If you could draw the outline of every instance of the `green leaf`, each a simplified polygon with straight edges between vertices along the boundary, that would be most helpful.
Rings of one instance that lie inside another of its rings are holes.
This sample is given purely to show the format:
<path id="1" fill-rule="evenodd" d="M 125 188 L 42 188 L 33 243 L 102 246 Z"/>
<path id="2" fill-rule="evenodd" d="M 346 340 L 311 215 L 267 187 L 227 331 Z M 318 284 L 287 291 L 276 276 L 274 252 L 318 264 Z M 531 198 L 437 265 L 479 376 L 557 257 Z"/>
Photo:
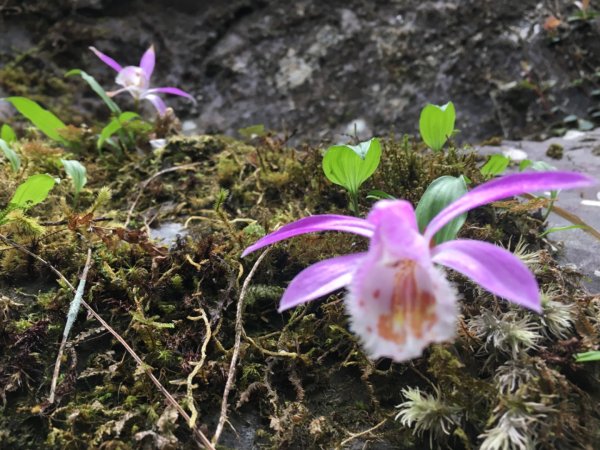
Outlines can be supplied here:
<path id="1" fill-rule="evenodd" d="M 576 362 L 586 362 L 599 361 L 600 359 L 600 351 L 590 351 L 588 352 L 580 353 L 576 355 Z"/>
<path id="2" fill-rule="evenodd" d="M 9 204 L 21 208 L 25 209 L 40 203 L 45 200 L 55 183 L 55 179 L 49 175 L 45 174 L 38 174 L 30 176 L 25 182 L 18 186 Z"/>
<path id="3" fill-rule="evenodd" d="M 420 117 L 419 125 L 421 137 L 428 147 L 435 151 L 440 151 L 448 139 L 452 134 L 454 130 L 455 120 L 455 109 L 452 102 L 449 102 L 442 106 L 430 104 L 426 105 L 421 112 Z"/>
<path id="4" fill-rule="evenodd" d="M 330 147 L 326 152 L 323 159 L 323 169 L 327 178 L 334 183 L 342 186 L 347 189 L 350 193 L 355 195 L 360 187 L 375 171 L 379 164 L 381 156 L 381 147 L 378 139 L 374 138 L 356 146 L 344 145 L 338 145 Z"/>
<path id="5" fill-rule="evenodd" d="M 139 118 L 139 114 L 132 112 L 123 112 L 117 117 L 112 120 L 105 126 L 101 132 L 97 145 L 98 149 L 102 148 L 107 139 L 108 139 L 120 130 L 121 130 L 126 123 L 134 119 Z"/>
<path id="6" fill-rule="evenodd" d="M 79 161 L 75 160 L 70 160 L 60 159 L 68 175 L 71 179 L 73 184 L 75 194 L 78 195 L 81 190 L 87 182 L 86 169 Z"/>
<path id="7" fill-rule="evenodd" d="M 466 182 L 463 176 L 458 177 L 446 176 L 442 176 L 431 183 L 423 195 L 418 204 L 416 210 L 417 222 L 422 233 L 429 223 L 440 211 L 463 195 L 468 191 Z M 466 220 L 467 214 L 465 213 L 450 222 L 437 232 L 434 238 L 437 244 L 456 238 L 458 232 Z"/>
<path id="8" fill-rule="evenodd" d="M 7 124 L 3 124 L 0 131 L 0 138 L 4 140 L 7 144 L 11 144 L 13 142 L 17 140 L 16 134 L 12 128 Z"/>
<path id="9" fill-rule="evenodd" d="M 81 70 L 77 69 L 72 69 L 64 75 L 67 76 L 80 75 L 88 84 L 92 89 L 105 103 L 111 111 L 112 113 L 120 115 L 121 111 L 117 104 L 109 97 L 104 89 L 100 85 L 92 76 Z"/>
<path id="10" fill-rule="evenodd" d="M 252 139 L 265 136 L 268 133 L 263 124 L 254 125 L 239 129 L 238 132 L 243 138 L 248 139 Z"/>
<path id="11" fill-rule="evenodd" d="M 557 169 L 556 167 L 544 161 L 535 161 L 528 167 L 531 169 L 535 171 L 539 171 L 543 172 L 548 171 L 556 171 Z"/>
<path id="12" fill-rule="evenodd" d="M 511 160 L 505 156 L 501 154 L 493 154 L 486 163 L 480 170 L 481 174 L 486 177 L 491 177 L 503 174 L 507 168 Z"/>
<path id="13" fill-rule="evenodd" d="M 522 172 L 528 168 L 533 164 L 533 161 L 528 159 L 524 159 L 526 160 L 521 161 L 519 165 L 519 171 Z"/>
<path id="14" fill-rule="evenodd" d="M 7 143 L 4 139 L 0 139 L 0 148 L 5 156 L 9 161 L 11 165 L 13 172 L 18 173 L 21 164 L 21 160 L 19 156 L 13 149 L 9 147 Z"/>
<path id="15" fill-rule="evenodd" d="M 383 191 L 379 190 L 371 190 L 367 195 L 367 199 L 377 200 L 386 199 L 395 199 L 395 197 Z"/>
<path id="16" fill-rule="evenodd" d="M 590 229 L 590 227 L 585 225 L 571 225 L 567 226 L 559 226 L 550 228 L 546 230 L 539 235 L 540 238 L 554 232 L 565 231 L 573 229 Z"/>
<path id="17" fill-rule="evenodd" d="M 5 100 L 10 102 L 22 115 L 32 122 L 32 124 L 50 138 L 61 143 L 65 143 L 67 141 L 59 134 L 59 130 L 66 128 L 66 125 L 57 117 L 52 113 L 33 101 L 24 97 L 10 97 Z"/>

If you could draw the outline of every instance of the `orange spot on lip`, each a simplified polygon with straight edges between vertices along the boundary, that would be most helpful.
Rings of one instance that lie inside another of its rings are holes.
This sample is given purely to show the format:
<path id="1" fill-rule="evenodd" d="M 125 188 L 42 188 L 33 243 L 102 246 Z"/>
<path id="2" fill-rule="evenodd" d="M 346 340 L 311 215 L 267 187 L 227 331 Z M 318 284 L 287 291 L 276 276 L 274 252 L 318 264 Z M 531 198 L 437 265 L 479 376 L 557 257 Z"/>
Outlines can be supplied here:
<path id="1" fill-rule="evenodd" d="M 376 299 L 380 299 L 379 298 L 381 294 L 381 293 L 380 289 L 376 289 L 373 293 L 373 297 Z"/>

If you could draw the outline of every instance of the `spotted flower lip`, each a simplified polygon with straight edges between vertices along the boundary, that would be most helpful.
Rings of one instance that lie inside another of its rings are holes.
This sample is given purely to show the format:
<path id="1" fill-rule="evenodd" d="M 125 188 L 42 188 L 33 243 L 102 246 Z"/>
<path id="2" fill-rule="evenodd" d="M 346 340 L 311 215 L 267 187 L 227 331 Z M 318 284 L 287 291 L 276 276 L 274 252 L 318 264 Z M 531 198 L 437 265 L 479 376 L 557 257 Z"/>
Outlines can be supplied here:
<path id="1" fill-rule="evenodd" d="M 438 266 L 444 266 L 461 273 L 492 293 L 513 303 L 537 312 L 541 312 L 541 300 L 536 279 L 524 263 L 511 253 L 496 245 L 475 240 L 457 239 L 432 246 L 433 236 L 447 223 L 471 209 L 509 197 L 531 192 L 579 188 L 596 184 L 596 180 L 580 173 L 552 171 L 524 173 L 504 176 L 478 186 L 443 209 L 428 225 L 422 235 L 419 231 L 415 213 L 411 204 L 404 200 L 382 200 L 376 203 L 366 219 L 340 215 L 316 215 L 293 222 L 262 238 L 243 252 L 243 256 L 276 242 L 306 233 L 329 230 L 353 233 L 370 239 L 368 251 L 326 259 L 306 268 L 291 281 L 280 302 L 280 312 L 318 298 L 344 287 L 349 291 L 344 302 L 351 319 L 351 328 L 359 337 L 371 357 L 389 357 L 397 361 L 403 361 L 419 356 L 430 343 L 447 341 L 455 336 L 458 307 L 455 292 Z"/>
<path id="2" fill-rule="evenodd" d="M 196 103 L 196 101 L 192 95 L 176 87 L 164 87 L 150 88 L 150 81 L 155 65 L 155 52 L 153 44 L 143 55 L 138 66 L 129 66 L 123 67 L 112 58 L 93 47 L 88 47 L 98 58 L 117 72 L 117 76 L 115 82 L 123 88 L 108 93 L 109 96 L 117 95 L 123 92 L 128 92 L 137 100 L 148 100 L 155 108 L 160 116 L 164 115 L 166 111 L 166 106 L 164 102 L 158 95 L 159 93 L 181 96 L 189 99 Z"/>

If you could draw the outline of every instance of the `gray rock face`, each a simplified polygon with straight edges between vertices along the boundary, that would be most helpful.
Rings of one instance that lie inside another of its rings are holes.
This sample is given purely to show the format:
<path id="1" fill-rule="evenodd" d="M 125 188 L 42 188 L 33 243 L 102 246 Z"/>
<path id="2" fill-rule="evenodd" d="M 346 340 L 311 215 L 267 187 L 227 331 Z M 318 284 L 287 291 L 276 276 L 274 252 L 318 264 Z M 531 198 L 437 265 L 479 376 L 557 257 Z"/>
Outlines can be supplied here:
<path id="1" fill-rule="evenodd" d="M 500 135 L 516 138 L 541 130 L 569 114 L 583 115 L 595 103 L 589 94 L 596 88 L 592 68 L 600 66 L 600 40 L 596 21 L 561 28 L 557 42 L 540 26 L 551 12 L 536 0 L 481 1 L 465 0 L 455 2 L 410 0 L 383 2 L 300 0 L 292 3 L 281 0 L 233 0 L 228 2 L 136 0 L 126 1 L 107 0 L 79 1 L 7 0 L 0 9 L 4 45 L 0 42 L 0 66 L 13 60 L 31 47 L 36 49 L 20 63 L 29 71 L 39 71 L 62 78 L 64 71 L 77 66 L 98 78 L 107 89 L 114 88 L 114 73 L 86 49 L 92 44 L 124 64 L 137 64 L 143 51 L 153 42 L 157 47 L 156 85 L 175 85 L 191 92 L 200 100 L 196 108 L 182 99 L 168 98 L 182 118 L 196 122 L 198 132 L 235 132 L 240 128 L 259 123 L 276 130 L 294 131 L 296 139 L 318 141 L 343 134 L 351 122 L 363 117 L 373 134 L 416 132 L 419 110 L 428 102 L 441 104 L 451 100 L 456 103 L 461 140 Z M 73 94 L 81 109 L 97 116 L 105 109 L 86 88 Z M 564 18 L 575 11 L 572 2 L 560 1 L 558 10 Z M 60 95 L 47 88 L 46 95 Z M 128 98 L 118 99 L 127 106 Z"/>
<path id="2" fill-rule="evenodd" d="M 539 142 L 527 141 L 504 141 L 500 147 L 483 147 L 478 149 L 481 153 L 490 154 L 502 152 L 515 155 L 519 151 L 525 152 L 527 158 L 536 161 L 544 161 L 562 170 L 571 170 L 586 173 L 600 180 L 600 127 L 590 132 L 571 131 L 561 138 L 554 138 Z M 600 292 L 600 240 L 581 230 L 560 231 L 549 234 L 548 238 L 561 252 L 560 260 L 564 263 L 572 266 L 585 275 L 584 284 L 593 292 Z M 583 190 L 560 192 L 557 205 L 576 215 L 593 228 L 600 231 L 600 184 Z M 555 214 L 550 214 L 549 228 L 573 225 L 572 223 Z M 553 144 L 559 144 L 563 150 L 563 157 L 557 160 L 547 154 L 556 155 L 550 149 Z"/>

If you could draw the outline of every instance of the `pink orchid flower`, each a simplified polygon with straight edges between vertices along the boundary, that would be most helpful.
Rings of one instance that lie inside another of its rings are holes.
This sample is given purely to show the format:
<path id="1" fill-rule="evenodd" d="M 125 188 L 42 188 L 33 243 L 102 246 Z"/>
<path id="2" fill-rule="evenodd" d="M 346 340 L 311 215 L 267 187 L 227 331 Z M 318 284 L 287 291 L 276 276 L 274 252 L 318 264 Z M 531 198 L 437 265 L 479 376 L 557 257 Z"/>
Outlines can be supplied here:
<path id="1" fill-rule="evenodd" d="M 150 88 L 150 81 L 155 65 L 155 53 L 153 44 L 142 56 L 139 66 L 129 66 L 123 67 L 112 58 L 102 53 L 93 47 L 88 47 L 94 52 L 98 58 L 117 72 L 116 83 L 123 87 L 115 91 L 106 93 L 111 97 L 126 91 L 130 93 L 136 100 L 146 100 L 150 101 L 161 117 L 164 115 L 167 107 L 163 101 L 157 94 L 162 93 L 175 95 L 185 97 L 191 100 L 195 103 L 196 101 L 191 95 L 178 88 L 172 87 L 166 87 Z"/>
<path id="2" fill-rule="evenodd" d="M 458 310 L 456 294 L 437 264 L 458 271 L 494 294 L 536 312 L 541 312 L 541 301 L 536 279 L 524 263 L 511 253 L 501 247 L 481 241 L 458 239 L 434 245 L 433 237 L 446 223 L 472 209 L 508 197 L 530 192 L 578 188 L 595 184 L 595 180 L 578 173 L 554 172 L 524 173 L 505 176 L 482 184 L 444 208 L 428 225 L 422 235 L 419 231 L 414 209 L 406 200 L 382 200 L 376 203 L 366 219 L 340 215 L 316 215 L 293 222 L 264 237 L 245 250 L 242 256 L 279 241 L 306 233 L 329 230 L 353 233 L 370 239 L 369 251 L 327 259 L 310 266 L 301 272 L 291 281 L 280 302 L 280 312 L 323 296 L 343 287 L 347 287 L 346 308 L 351 320 L 351 330 L 357 334 L 370 357 L 388 357 L 399 362 L 420 356 L 429 343 L 451 340 L 455 335 Z"/>

